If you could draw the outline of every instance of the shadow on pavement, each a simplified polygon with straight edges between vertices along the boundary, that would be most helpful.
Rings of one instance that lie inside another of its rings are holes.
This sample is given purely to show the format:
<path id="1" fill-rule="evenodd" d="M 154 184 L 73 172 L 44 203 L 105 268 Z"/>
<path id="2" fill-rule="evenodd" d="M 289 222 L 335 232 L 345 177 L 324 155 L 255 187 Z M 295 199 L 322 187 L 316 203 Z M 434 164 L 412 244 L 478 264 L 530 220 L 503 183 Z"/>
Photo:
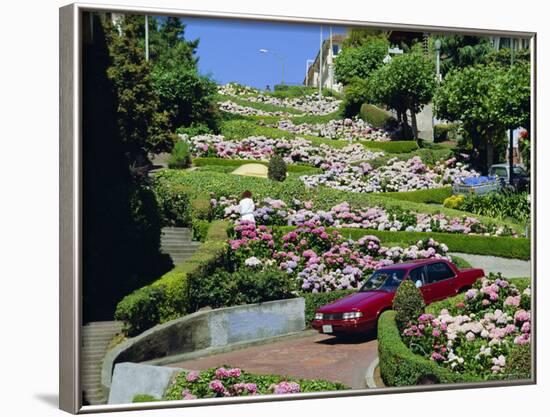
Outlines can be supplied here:
<path id="1" fill-rule="evenodd" d="M 370 342 L 377 339 L 376 338 L 377 335 L 375 331 L 364 334 L 351 335 L 336 335 L 330 338 L 318 341 L 314 343 L 329 345 L 348 344 L 358 344 Z"/>

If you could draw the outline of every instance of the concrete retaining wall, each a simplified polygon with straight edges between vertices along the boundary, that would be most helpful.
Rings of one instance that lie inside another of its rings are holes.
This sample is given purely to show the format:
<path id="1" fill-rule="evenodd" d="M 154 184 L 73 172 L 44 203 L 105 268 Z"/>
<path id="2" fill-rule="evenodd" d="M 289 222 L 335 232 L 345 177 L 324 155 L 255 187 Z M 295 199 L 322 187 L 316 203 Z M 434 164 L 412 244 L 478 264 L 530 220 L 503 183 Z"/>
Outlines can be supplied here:
<path id="1" fill-rule="evenodd" d="M 144 362 L 166 357 L 180 355 L 197 351 L 257 341 L 299 332 L 305 329 L 305 302 L 303 298 L 290 299 L 197 312 L 154 327 L 114 348 L 105 357 L 102 369 L 102 386 L 108 398 L 114 364 L 124 362 Z"/>

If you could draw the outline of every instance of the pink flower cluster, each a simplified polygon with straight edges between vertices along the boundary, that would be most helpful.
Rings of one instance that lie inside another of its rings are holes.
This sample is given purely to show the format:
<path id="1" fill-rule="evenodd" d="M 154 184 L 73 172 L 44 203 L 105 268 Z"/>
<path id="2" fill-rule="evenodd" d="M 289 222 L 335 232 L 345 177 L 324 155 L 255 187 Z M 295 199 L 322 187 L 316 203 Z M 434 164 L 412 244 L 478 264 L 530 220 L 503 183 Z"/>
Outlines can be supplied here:
<path id="1" fill-rule="evenodd" d="M 460 306 L 460 314 L 453 315 L 447 310 L 443 309 L 437 317 L 431 314 L 423 314 L 414 322 L 404 329 L 402 334 L 404 341 L 413 351 L 457 372 L 468 372 L 485 377 L 497 377 L 504 374 L 506 367 L 506 360 L 510 347 L 514 344 L 530 344 L 530 312 L 520 308 L 514 303 L 506 303 L 506 311 L 494 307 L 502 292 L 520 294 L 515 286 L 498 276 L 496 279 L 484 278 L 464 295 L 465 302 Z M 495 299 L 488 304 L 471 301 L 479 298 L 486 300 Z M 530 297 L 530 292 L 526 290 L 519 296 Z M 511 295 L 508 297 L 516 297 L 519 295 Z"/>
<path id="2" fill-rule="evenodd" d="M 256 226 L 247 222 L 239 223 L 234 230 L 237 237 L 229 241 L 235 261 L 240 265 L 249 265 L 252 257 L 260 260 L 262 264 L 275 263 L 279 268 L 296 277 L 304 290 L 314 292 L 324 292 L 340 289 L 358 288 L 369 274 L 380 267 L 410 259 L 435 258 L 447 258 L 447 247 L 430 238 L 406 248 L 398 247 L 382 247 L 377 237 L 368 235 L 356 240 L 346 239 L 336 231 L 328 232 L 325 227 L 314 222 L 308 221 L 295 229 L 280 236 L 264 225 Z"/>
<path id="3" fill-rule="evenodd" d="M 299 384 L 295 382 L 282 381 L 281 383 L 271 385 L 269 390 L 272 390 L 274 394 L 286 394 L 299 393 L 301 388 Z"/>

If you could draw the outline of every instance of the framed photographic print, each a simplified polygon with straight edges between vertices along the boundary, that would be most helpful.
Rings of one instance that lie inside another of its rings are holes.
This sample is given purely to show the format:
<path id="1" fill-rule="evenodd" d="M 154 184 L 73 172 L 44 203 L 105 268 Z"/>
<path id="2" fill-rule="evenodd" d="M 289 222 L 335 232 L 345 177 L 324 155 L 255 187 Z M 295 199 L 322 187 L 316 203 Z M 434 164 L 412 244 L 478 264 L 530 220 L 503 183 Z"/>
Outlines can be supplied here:
<path id="1" fill-rule="evenodd" d="M 474 29 L 94 5 L 76 4 L 60 8 L 60 104 L 61 108 L 60 191 L 60 408 L 73 413 L 174 407 L 527 384 L 535 383 L 535 284 L 533 250 L 535 242 L 535 33 Z"/>

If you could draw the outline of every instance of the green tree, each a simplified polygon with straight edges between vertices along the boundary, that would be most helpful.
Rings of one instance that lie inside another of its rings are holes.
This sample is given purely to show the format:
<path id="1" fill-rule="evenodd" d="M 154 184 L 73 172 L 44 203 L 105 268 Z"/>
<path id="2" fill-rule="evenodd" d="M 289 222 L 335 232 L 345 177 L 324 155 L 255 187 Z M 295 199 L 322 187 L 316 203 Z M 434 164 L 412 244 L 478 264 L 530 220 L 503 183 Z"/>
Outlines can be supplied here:
<path id="1" fill-rule="evenodd" d="M 441 40 L 441 74 L 444 76 L 453 69 L 462 68 L 480 63 L 482 63 L 493 50 L 492 45 L 488 37 L 453 35 L 448 35 L 437 38 Z"/>
<path id="2" fill-rule="evenodd" d="M 408 131 L 407 109 L 410 111 L 413 136 L 418 140 L 418 132 L 416 120 L 416 114 L 421 111 L 424 105 L 430 102 L 436 89 L 436 82 L 433 62 L 422 53 L 412 52 L 394 57 L 390 62 L 382 66 L 371 75 L 368 88 L 371 100 L 376 103 L 383 103 L 398 113 L 398 120 L 402 123 L 404 132 Z"/>
<path id="3" fill-rule="evenodd" d="M 383 64 L 383 59 L 387 56 L 389 44 L 388 40 L 382 36 L 372 36 L 365 39 L 360 46 L 343 48 L 336 58 L 335 61 L 334 71 L 337 81 L 347 85 L 355 78 L 366 79 L 376 69 Z"/>
<path id="4" fill-rule="evenodd" d="M 111 64 L 107 70 L 107 76 L 113 83 L 116 92 L 118 105 L 117 109 L 118 121 L 121 137 L 127 148 L 127 153 L 131 165 L 136 166 L 146 165 L 148 152 L 163 150 L 170 147 L 172 139 L 169 131 L 168 114 L 160 110 L 160 101 L 153 88 L 150 63 L 145 60 L 144 48 L 140 45 L 142 37 L 144 21 L 144 16 L 126 15 L 114 25 L 109 18 L 103 20 L 106 30 L 111 60 Z"/>
<path id="5" fill-rule="evenodd" d="M 473 150 L 474 157 L 478 168 L 485 172 L 494 161 L 494 147 L 503 145 L 505 130 L 522 126 L 528 126 L 530 118 L 530 64 L 520 63 L 510 68 L 496 65 L 479 65 L 468 67 L 449 73 L 435 96 L 434 107 L 437 117 L 452 121 L 460 121 Z"/>
<path id="6" fill-rule="evenodd" d="M 210 129 L 217 130 L 218 114 L 215 98 L 217 91 L 217 85 L 207 77 L 199 75 L 197 67 L 198 58 L 194 55 L 199 43 L 198 39 L 191 41 L 185 40 L 185 26 L 180 19 L 169 17 L 159 26 L 155 35 L 156 40 L 153 62 L 154 68 L 152 73 L 153 87 L 156 94 L 160 99 L 160 109 L 168 114 L 170 125 L 176 128 L 187 127 L 200 124 L 206 124 Z"/>

